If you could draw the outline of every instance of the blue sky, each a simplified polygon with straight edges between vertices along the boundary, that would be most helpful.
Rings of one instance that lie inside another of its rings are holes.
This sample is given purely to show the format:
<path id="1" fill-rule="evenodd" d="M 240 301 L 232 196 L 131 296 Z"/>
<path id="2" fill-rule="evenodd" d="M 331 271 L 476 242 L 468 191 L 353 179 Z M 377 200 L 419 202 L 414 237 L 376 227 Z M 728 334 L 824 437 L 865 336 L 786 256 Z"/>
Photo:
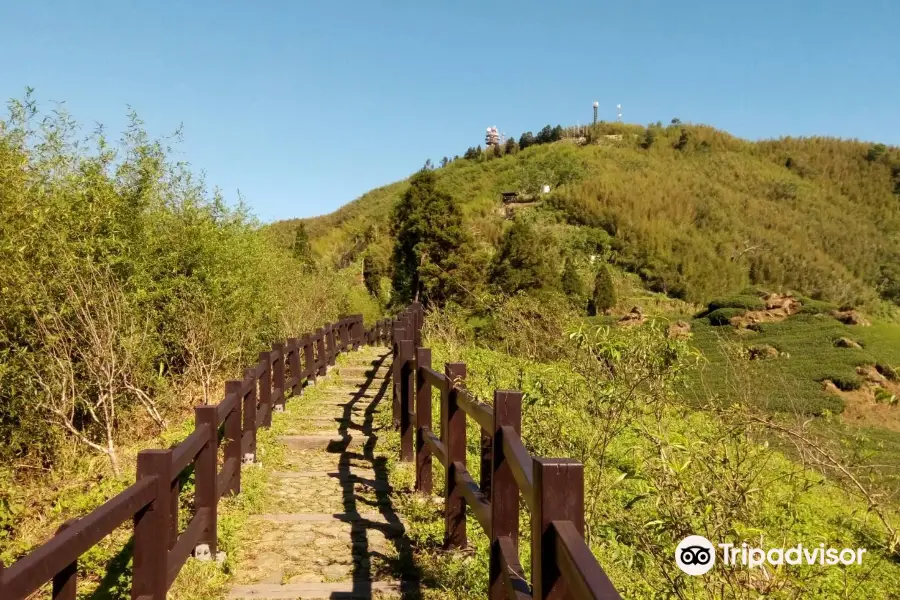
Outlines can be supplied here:
<path id="1" fill-rule="evenodd" d="M 623 104 L 624 121 L 646 123 L 678 117 L 685 121 L 708 123 L 747 138 L 820 134 L 900 144 L 900 3 L 893 0 L 665 1 L 401 1 L 353 2 L 189 0 L 48 2 L 32 0 L 6 4 L 0 14 L 0 96 L 21 96 L 25 86 L 33 86 L 44 109 L 61 99 L 81 123 L 103 122 L 110 132 L 122 131 L 127 105 L 135 107 L 152 134 L 163 135 L 184 124 L 185 139 L 176 151 L 233 200 L 238 188 L 262 220 L 324 214 L 376 187 L 405 177 L 428 159 L 457 154 L 480 142 L 489 124 L 515 135 L 550 124 L 589 121 L 592 101 L 600 101 L 601 119 L 614 120 L 616 103 Z"/>

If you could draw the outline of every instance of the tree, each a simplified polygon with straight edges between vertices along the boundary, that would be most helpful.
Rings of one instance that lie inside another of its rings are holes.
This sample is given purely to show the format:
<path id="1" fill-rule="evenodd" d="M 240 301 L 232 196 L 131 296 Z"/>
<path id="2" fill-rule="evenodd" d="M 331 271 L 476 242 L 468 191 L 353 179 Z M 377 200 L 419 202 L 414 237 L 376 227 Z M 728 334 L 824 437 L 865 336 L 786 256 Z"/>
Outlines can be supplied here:
<path id="1" fill-rule="evenodd" d="M 513 154 L 518 151 L 519 147 L 514 137 L 510 137 L 505 144 L 505 154 Z"/>
<path id="2" fill-rule="evenodd" d="M 442 168 L 447 166 L 449 164 L 450 160 L 446 156 L 441 159 L 441 166 Z"/>
<path id="3" fill-rule="evenodd" d="M 544 144 L 552 142 L 553 130 L 550 125 L 546 125 L 545 127 L 540 130 L 536 137 L 536 144 Z"/>
<path id="4" fill-rule="evenodd" d="M 394 270 L 392 284 L 393 292 L 392 299 L 398 304 L 405 304 L 417 297 L 425 304 L 441 305 L 448 300 L 457 298 L 465 292 L 466 282 L 472 277 L 466 252 L 470 245 L 470 237 L 462 225 L 462 217 L 456 203 L 450 195 L 435 189 L 436 177 L 432 171 L 423 170 L 411 177 L 410 186 L 394 207 L 391 224 L 395 242 L 393 254 Z"/>
<path id="5" fill-rule="evenodd" d="M 641 145 L 642 149 L 649 149 L 655 142 L 656 138 L 656 134 L 655 129 L 651 126 L 646 129 Z"/>
<path id="6" fill-rule="evenodd" d="M 424 170 L 432 170 L 434 167 L 430 158 L 428 160 L 427 158 L 423 167 Z"/>
<path id="7" fill-rule="evenodd" d="M 516 220 L 511 227 L 504 232 L 497 255 L 495 257 L 491 277 L 492 282 L 498 285 L 505 293 L 512 294 L 519 291 L 540 288 L 545 286 L 552 281 L 553 275 L 545 258 L 545 253 L 539 237 L 530 224 L 522 220 Z"/>
<path id="8" fill-rule="evenodd" d="M 529 146 L 537 144 L 535 137 L 529 130 L 521 135 L 518 144 L 520 149 L 523 150 Z"/>
<path id="9" fill-rule="evenodd" d="M 495 158 L 501 158 L 503 155 L 503 148 L 501 145 L 497 144 L 492 147 L 491 155 Z"/>
<path id="10" fill-rule="evenodd" d="M 688 130 L 683 128 L 681 131 L 679 138 L 673 147 L 677 150 L 682 151 L 689 145 L 691 139 L 690 134 Z"/>
<path id="11" fill-rule="evenodd" d="M 364 284 L 368 292 L 376 298 L 380 298 L 381 294 L 381 279 L 387 275 L 387 266 L 385 263 L 384 257 L 377 253 L 370 247 L 366 252 L 363 258 L 363 276 Z"/>
<path id="12" fill-rule="evenodd" d="M 554 142 L 559 141 L 563 139 L 563 129 L 560 124 L 552 129 L 551 134 L 551 139 L 550 141 Z"/>
<path id="13" fill-rule="evenodd" d="M 570 256 L 565 261 L 561 279 L 562 290 L 570 299 L 578 301 L 580 303 L 584 296 L 584 284 L 577 270 L 574 260 Z"/>
<path id="14" fill-rule="evenodd" d="M 681 120 L 677 117 L 676 117 L 671 120 L 671 124 L 677 126 L 681 124 Z"/>
<path id="15" fill-rule="evenodd" d="M 292 248 L 292 255 L 306 268 L 311 267 L 314 263 L 307 230 L 306 231 L 305 222 L 300 221 L 295 229 L 295 237 Z"/>
<path id="16" fill-rule="evenodd" d="M 884 144 L 878 143 L 870 147 L 866 155 L 866 160 L 870 162 L 875 162 L 885 154 L 887 148 Z"/>
<path id="17" fill-rule="evenodd" d="M 610 309 L 614 307 L 616 303 L 616 294 L 613 280 L 608 268 L 606 265 L 601 265 L 595 277 L 593 294 L 588 307 L 589 314 L 595 315 Z"/>

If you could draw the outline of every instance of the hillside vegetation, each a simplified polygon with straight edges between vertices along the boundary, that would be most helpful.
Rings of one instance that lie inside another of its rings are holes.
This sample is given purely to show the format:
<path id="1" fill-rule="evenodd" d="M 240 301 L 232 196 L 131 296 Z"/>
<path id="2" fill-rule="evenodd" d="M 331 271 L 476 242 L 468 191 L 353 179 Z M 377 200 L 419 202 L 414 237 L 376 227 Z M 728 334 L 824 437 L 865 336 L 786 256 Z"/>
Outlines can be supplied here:
<path id="1" fill-rule="evenodd" d="M 571 456 L 585 464 L 587 537 L 594 553 L 625 597 L 707 598 L 891 597 L 900 576 L 896 461 L 900 453 L 898 389 L 900 290 L 900 150 L 875 144 L 819 138 L 746 142 L 713 129 L 675 123 L 666 128 L 603 124 L 572 140 L 560 127 L 487 151 L 471 147 L 462 158 L 427 167 L 406 180 L 375 190 L 330 215 L 301 221 L 317 257 L 338 266 L 363 257 L 365 286 L 379 301 L 399 307 L 415 297 L 428 306 L 424 338 L 436 361 L 465 361 L 468 388 L 488 403 L 495 388 L 524 391 L 523 437 L 529 450 L 542 456 Z M 712 539 L 772 547 L 811 544 L 866 547 L 870 553 L 864 567 L 834 568 L 716 569 L 702 579 L 683 576 L 670 560 L 680 539 L 698 531 Z M 434 553 L 440 542 L 440 510 L 411 498 L 405 509 L 426 573 L 459 598 L 475 597 L 486 582 L 486 540 L 474 555 Z M 474 424 L 469 433 L 469 464 L 477 471 L 480 438 Z M 287 246 L 299 222 L 274 223 L 273 232 Z M 503 206 L 500 192 L 515 191 L 528 203 Z M 404 488 L 411 474 L 398 466 L 394 485 Z"/>
<path id="2" fill-rule="evenodd" d="M 10 117 L 0 121 L 0 475 L 0 560 L 8 564 L 45 538 L 67 517 L 80 517 L 133 481 L 136 452 L 142 448 L 168 446 L 188 434 L 192 406 L 219 402 L 224 378 L 234 377 L 274 341 L 301 334 L 345 314 L 364 312 L 369 323 L 381 316 L 381 307 L 365 290 L 359 278 L 360 264 L 341 270 L 309 264 L 302 246 L 285 251 L 241 204 L 229 206 L 218 191 L 211 191 L 184 164 L 173 162 L 166 140 L 150 140 L 136 115 L 118 144 L 99 133 L 85 135 L 63 111 L 44 116 L 30 96 L 10 103 Z M 91 576 L 110 558 L 111 545 L 81 563 Z"/>
<path id="3" fill-rule="evenodd" d="M 508 146 L 502 153 L 486 152 L 456 160 L 434 171 L 437 189 L 452 195 L 473 238 L 473 248 L 492 254 L 499 245 L 505 226 L 500 191 L 534 192 L 545 182 L 552 189 L 538 206 L 520 211 L 537 229 L 544 245 L 543 251 L 559 276 L 567 256 L 573 254 L 582 266 L 588 254 L 605 254 L 613 264 L 639 275 L 650 289 L 697 303 L 757 285 L 776 290 L 795 290 L 814 298 L 883 309 L 880 300 L 900 301 L 900 150 L 861 142 L 822 138 L 809 138 L 748 142 L 708 127 L 680 125 L 642 127 L 603 123 L 587 133 L 587 144 L 579 145 L 570 139 L 527 147 Z M 409 185 L 402 181 L 372 191 L 332 214 L 306 221 L 316 254 L 342 265 L 369 249 L 377 261 L 391 255 L 390 211 Z M 290 238 L 294 220 L 272 225 L 283 241 Z M 488 282 L 465 281 L 470 290 Z"/>

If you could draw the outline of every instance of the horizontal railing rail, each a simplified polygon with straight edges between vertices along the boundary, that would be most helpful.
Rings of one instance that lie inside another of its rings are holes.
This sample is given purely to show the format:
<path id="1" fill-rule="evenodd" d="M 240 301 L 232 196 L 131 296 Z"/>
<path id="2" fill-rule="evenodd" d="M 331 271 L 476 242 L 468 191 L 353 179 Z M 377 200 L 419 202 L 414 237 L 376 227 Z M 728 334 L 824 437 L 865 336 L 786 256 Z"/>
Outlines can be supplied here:
<path id="1" fill-rule="evenodd" d="M 271 425 L 272 413 L 283 410 L 287 397 L 298 395 L 305 385 L 314 385 L 318 377 L 325 375 L 339 353 L 369 345 L 392 345 L 393 339 L 389 320 L 381 320 L 366 330 L 361 315 L 349 315 L 303 336 L 272 345 L 271 350 L 259 354 L 258 362 L 244 371 L 243 379 L 226 382 L 224 396 L 220 404 L 195 407 L 195 429 L 174 448 L 142 451 L 138 454 L 136 482 L 83 517 L 65 522 L 51 539 L 7 567 L 0 563 L 0 600 L 23 600 L 51 582 L 53 600 L 76 600 L 78 561 L 81 556 L 121 526 L 132 521 L 134 530 L 131 598 L 162 600 L 190 556 L 213 559 L 217 553 L 218 520 L 217 509 L 219 498 L 240 493 L 242 465 L 256 462 L 257 429 Z M 192 468 L 195 479 L 194 512 L 183 531 L 178 531 L 182 479 Z"/>
<path id="2" fill-rule="evenodd" d="M 433 458 L 444 468 L 445 548 L 461 548 L 467 546 L 466 505 L 491 542 L 489 596 L 491 600 L 536 598 L 542 600 L 561 600 L 565 598 L 608 600 L 621 598 L 584 541 L 584 466 L 573 460 L 535 457 L 528 452 L 521 436 L 522 394 L 517 391 L 495 391 L 492 406 L 479 401 L 465 388 L 466 366 L 462 363 L 446 363 L 443 374 L 432 368 L 430 349 L 421 347 L 422 305 L 415 303 L 397 317 L 392 324 L 394 424 L 400 428 L 400 459 L 416 463 L 416 491 L 431 495 Z M 531 514 L 531 585 L 525 580 L 518 553 L 520 495 Z M 478 423 L 481 434 L 481 480 L 477 484 L 466 468 L 466 416 Z M 440 392 L 440 427 L 436 434 L 432 422 L 432 391 Z"/>

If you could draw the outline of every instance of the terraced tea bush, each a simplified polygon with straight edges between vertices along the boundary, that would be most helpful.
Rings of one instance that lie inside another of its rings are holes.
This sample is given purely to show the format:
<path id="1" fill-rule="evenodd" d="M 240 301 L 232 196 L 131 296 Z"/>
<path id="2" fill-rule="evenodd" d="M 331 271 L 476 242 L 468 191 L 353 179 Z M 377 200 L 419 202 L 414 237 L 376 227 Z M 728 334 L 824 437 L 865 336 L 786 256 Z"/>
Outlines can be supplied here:
<path id="1" fill-rule="evenodd" d="M 729 325 L 732 318 L 743 315 L 747 312 L 745 309 L 728 307 L 729 308 L 718 308 L 706 315 L 706 317 L 711 325 L 720 326 Z"/>
<path id="2" fill-rule="evenodd" d="M 714 299 L 708 303 L 708 310 L 711 312 L 725 308 L 738 308 L 748 310 L 764 310 L 766 307 L 765 301 L 756 296 L 748 295 L 738 295 L 729 297 Z"/>

